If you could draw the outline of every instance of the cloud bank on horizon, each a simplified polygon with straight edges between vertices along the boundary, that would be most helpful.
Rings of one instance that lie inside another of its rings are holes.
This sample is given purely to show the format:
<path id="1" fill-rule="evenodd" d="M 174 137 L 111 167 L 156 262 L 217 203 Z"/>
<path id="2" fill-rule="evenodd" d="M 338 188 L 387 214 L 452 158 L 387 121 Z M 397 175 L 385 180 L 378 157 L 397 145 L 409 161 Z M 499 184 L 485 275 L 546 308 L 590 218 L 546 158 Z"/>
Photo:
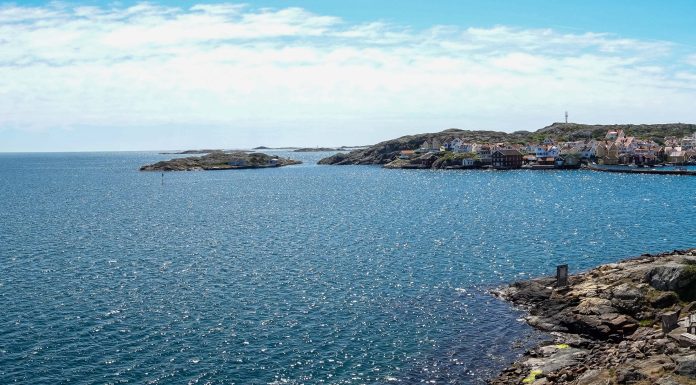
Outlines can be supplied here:
<path id="1" fill-rule="evenodd" d="M 696 121 L 696 49 L 667 41 L 637 40 L 599 32 L 562 33 L 552 29 L 523 29 L 504 26 L 481 28 L 435 25 L 424 30 L 378 21 L 354 24 L 335 16 L 316 14 L 301 8 L 266 9 L 237 4 L 200 4 L 185 8 L 143 3 L 128 7 L 71 6 L 57 3 L 38 7 L 0 5 L 0 138 L 0 151 L 26 150 L 143 149 L 202 147 L 365 144 L 405 134 L 457 127 L 467 129 L 532 130 L 561 119 L 565 110 L 570 110 L 571 120 L 588 123 L 643 123 Z"/>

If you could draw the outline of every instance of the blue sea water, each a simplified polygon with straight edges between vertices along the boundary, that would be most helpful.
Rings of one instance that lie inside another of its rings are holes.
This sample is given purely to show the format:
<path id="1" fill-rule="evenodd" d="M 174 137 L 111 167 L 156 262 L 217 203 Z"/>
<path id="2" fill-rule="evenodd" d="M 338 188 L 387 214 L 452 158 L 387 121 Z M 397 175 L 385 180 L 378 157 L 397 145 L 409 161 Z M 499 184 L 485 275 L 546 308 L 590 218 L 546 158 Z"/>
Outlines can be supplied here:
<path id="1" fill-rule="evenodd" d="M 382 384 L 387 383 L 480 384 L 543 336 L 518 320 L 522 314 L 487 294 L 488 289 L 517 280 L 554 273 L 556 264 L 569 263 L 572 272 L 635 255 L 696 246 L 696 177 L 612 174 L 587 171 L 511 171 L 507 172 L 387 170 L 369 166 L 320 166 L 313 164 L 326 153 L 291 154 L 307 163 L 278 169 L 166 173 L 138 172 L 138 166 L 170 157 L 153 153 L 66 153 L 58 154 L 0 154 L 0 382 L 35 384 Z"/>

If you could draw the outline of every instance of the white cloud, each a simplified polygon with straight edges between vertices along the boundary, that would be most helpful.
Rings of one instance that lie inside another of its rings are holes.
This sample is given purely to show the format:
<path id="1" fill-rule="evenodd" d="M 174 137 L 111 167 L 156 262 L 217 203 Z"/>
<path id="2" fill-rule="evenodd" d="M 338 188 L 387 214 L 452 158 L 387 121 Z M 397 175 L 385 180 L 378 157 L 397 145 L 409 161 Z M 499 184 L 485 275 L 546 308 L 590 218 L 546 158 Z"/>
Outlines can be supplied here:
<path id="1" fill-rule="evenodd" d="M 238 4 L 195 5 L 187 9 L 147 4 L 125 8 L 48 6 L 32 7 L 0 6 L 0 130 L 52 130 L 58 127 L 87 127 L 108 132 L 132 125 L 155 131 L 164 127 L 230 127 L 229 146 L 250 144 L 234 142 L 253 136 L 254 130 L 273 130 L 277 144 L 302 144 L 329 127 L 343 127 L 325 138 L 326 144 L 365 143 L 405 133 L 450 127 L 498 129 L 534 129 L 551 121 L 568 108 L 572 117 L 587 122 L 624 122 L 693 121 L 696 115 L 691 106 L 696 95 L 696 70 L 671 66 L 676 61 L 673 43 L 635 40 L 599 33 L 566 34 L 549 29 L 528 30 L 499 26 L 487 29 L 438 26 L 421 31 L 377 21 L 356 25 L 332 16 L 318 15 L 300 8 L 260 9 Z M 686 61 L 696 65 L 693 52 Z"/>
<path id="2" fill-rule="evenodd" d="M 687 55 L 686 62 L 689 64 L 696 67 L 696 54 L 693 54 L 688 56 Z"/>

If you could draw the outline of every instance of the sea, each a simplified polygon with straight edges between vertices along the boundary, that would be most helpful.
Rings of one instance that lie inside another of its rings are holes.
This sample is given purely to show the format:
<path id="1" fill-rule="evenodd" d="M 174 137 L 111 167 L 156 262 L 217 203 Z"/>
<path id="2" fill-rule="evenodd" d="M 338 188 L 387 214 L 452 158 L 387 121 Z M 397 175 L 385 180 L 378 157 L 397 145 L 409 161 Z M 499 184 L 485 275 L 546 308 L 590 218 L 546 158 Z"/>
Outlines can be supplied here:
<path id="1" fill-rule="evenodd" d="M 320 166 L 315 162 L 329 153 L 274 153 L 305 161 L 302 165 L 278 168 L 199 172 L 139 172 L 139 166 L 173 157 L 155 152 L 117 152 L 109 153 L 0 153 L 0 384 L 483 384 L 535 343 L 550 338 L 523 323 L 523 312 L 492 296 L 490 290 L 519 280 L 554 274 L 557 264 L 568 264 L 571 274 L 645 253 L 696 247 L 696 177 L 616 174 L 587 171 L 386 170 L 376 166 Z"/>

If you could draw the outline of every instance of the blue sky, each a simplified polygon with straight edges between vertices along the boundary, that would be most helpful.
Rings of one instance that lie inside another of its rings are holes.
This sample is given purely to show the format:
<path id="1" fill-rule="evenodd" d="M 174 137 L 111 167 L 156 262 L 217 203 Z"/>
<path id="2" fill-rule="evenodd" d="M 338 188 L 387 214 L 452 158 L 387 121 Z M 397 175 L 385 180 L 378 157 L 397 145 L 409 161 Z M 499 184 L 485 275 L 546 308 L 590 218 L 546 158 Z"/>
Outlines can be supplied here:
<path id="1" fill-rule="evenodd" d="M 488 0 L 484 1 L 448 0 L 433 1 L 401 0 L 376 1 L 364 0 L 340 1 L 310 0 L 306 1 L 267 1 L 259 4 L 276 7 L 301 6 L 316 12 L 340 15 L 346 19 L 355 22 L 380 19 L 413 26 L 417 28 L 426 28 L 434 24 L 446 24 L 477 27 L 490 27 L 496 25 L 504 25 L 528 28 L 552 28 L 567 32 L 587 31 L 615 33 L 623 36 L 644 39 L 663 39 L 688 44 L 696 44 L 696 2 L 689 0 L 673 0 L 663 2 L 640 0 L 554 0 Z"/>
<path id="2" fill-rule="evenodd" d="M 562 119 L 563 111 L 569 110 L 572 121 L 590 123 L 696 122 L 696 28 L 696 2 L 692 1 L 433 1 L 265 1 L 239 3 L 219 1 L 155 2 L 25 2 L 1 3 L 0 21 L 0 151 L 59 151 L 167 149 L 204 147 L 307 146 L 366 144 L 402 135 L 456 127 L 466 129 L 533 130 Z"/>
<path id="3" fill-rule="evenodd" d="M 267 0 L 263 1 L 242 1 L 254 7 L 271 7 L 275 8 L 300 7 L 316 13 L 336 15 L 350 22 L 361 22 L 382 20 L 419 28 L 427 28 L 435 24 L 446 24 L 479 27 L 488 27 L 496 25 L 505 25 L 532 28 L 551 28 L 569 31 L 583 31 L 606 32 L 642 39 L 663 39 L 692 45 L 696 43 L 696 2 L 689 0 L 673 0 L 661 2 L 652 0 L 495 0 L 439 0 L 435 1 L 417 0 L 362 0 L 340 1 L 314 0 Z M 192 6 L 199 2 L 189 1 L 175 1 L 151 2 L 175 6 Z M 10 4 L 45 5 L 47 1 L 24 1 Z M 111 4 L 134 5 L 138 1 L 119 1 Z M 78 4 L 101 5 L 104 1 L 85 1 Z M 226 1 L 208 1 L 204 3 L 226 3 Z"/>

